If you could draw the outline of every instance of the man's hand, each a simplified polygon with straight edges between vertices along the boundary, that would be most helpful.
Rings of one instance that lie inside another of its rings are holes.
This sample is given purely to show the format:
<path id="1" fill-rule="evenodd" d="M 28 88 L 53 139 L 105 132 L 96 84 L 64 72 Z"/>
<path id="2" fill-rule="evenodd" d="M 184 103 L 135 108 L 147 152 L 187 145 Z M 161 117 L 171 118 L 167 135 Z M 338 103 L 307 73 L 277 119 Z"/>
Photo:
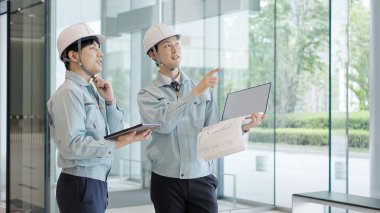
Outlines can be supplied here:
<path id="1" fill-rule="evenodd" d="M 151 135 L 152 130 L 150 129 L 148 129 L 143 132 L 137 134 L 136 131 L 125 134 L 118 137 L 117 136 L 116 143 L 116 149 L 122 148 L 123 147 L 134 142 L 147 140 Z"/>
<path id="2" fill-rule="evenodd" d="M 266 115 L 261 113 L 253 113 L 255 114 L 251 114 L 250 117 L 251 121 L 249 123 L 242 125 L 242 131 L 246 132 L 250 130 L 252 128 L 261 124 L 262 120 L 264 120 L 266 117 Z"/>
<path id="3" fill-rule="evenodd" d="M 218 82 L 218 78 L 214 76 L 213 75 L 213 74 L 218 72 L 219 70 L 220 72 L 220 68 L 216 68 L 218 69 L 215 69 L 206 74 L 198 84 L 197 86 L 192 89 L 194 90 L 192 90 L 195 95 L 198 96 L 202 93 L 207 89 L 210 87 L 213 88 Z"/>
<path id="4" fill-rule="evenodd" d="M 93 77 L 93 81 L 98 91 L 98 92 L 105 101 L 109 101 L 110 102 L 114 101 L 114 95 L 113 90 L 111 84 L 107 81 L 103 79 L 99 76 L 95 76 L 97 77 Z"/>

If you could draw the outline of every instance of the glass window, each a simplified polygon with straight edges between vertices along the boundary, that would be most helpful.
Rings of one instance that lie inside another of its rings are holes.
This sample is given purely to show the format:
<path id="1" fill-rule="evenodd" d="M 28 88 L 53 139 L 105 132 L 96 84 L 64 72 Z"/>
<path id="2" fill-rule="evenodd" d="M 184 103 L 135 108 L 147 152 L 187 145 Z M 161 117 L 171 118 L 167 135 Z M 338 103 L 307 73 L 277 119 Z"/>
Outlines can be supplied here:
<path id="1" fill-rule="evenodd" d="M 8 22 L 7 3 L 8 2 L 4 1 L 0 3 L 0 64 L 0 212 L 5 212 L 6 200 L 6 177 L 7 161 L 6 163 L 7 155 L 7 125 L 8 121 L 7 116 L 7 67 L 8 41 Z"/>
<path id="2" fill-rule="evenodd" d="M 274 23 L 274 1 L 261 1 L 262 6 L 259 11 L 246 11 L 238 13 L 226 14 L 221 17 L 221 37 L 220 54 L 223 70 L 222 100 L 224 101 L 227 93 L 239 90 L 273 81 L 274 69 L 274 35 L 273 31 Z M 224 158 L 224 173 L 235 175 L 237 181 L 235 186 L 226 180 L 224 183 L 225 189 L 225 196 L 230 197 L 234 187 L 236 187 L 236 196 L 239 200 L 243 200 L 247 202 L 258 202 L 270 204 L 274 205 L 274 160 L 273 125 L 268 125 L 268 123 L 273 122 L 273 101 L 268 101 L 270 102 L 268 110 L 269 119 L 265 122 L 266 124 L 251 130 L 245 137 L 247 150 L 241 153 L 235 154 Z M 266 137 L 257 137 L 263 132 L 268 133 Z"/>
<path id="3" fill-rule="evenodd" d="M 276 205 L 291 207 L 291 195 L 296 192 L 322 191 L 329 189 L 329 137 L 329 65 L 328 61 L 329 55 L 329 1 L 325 0 L 315 1 L 276 1 L 276 62 L 277 66 L 276 73 L 276 119 L 276 127 L 275 131 L 276 141 Z"/>
<path id="4" fill-rule="evenodd" d="M 347 90 L 348 120 L 347 124 L 348 134 L 348 189 L 349 193 L 365 196 L 370 196 L 370 188 L 368 178 L 370 176 L 369 149 L 369 116 L 370 112 L 369 105 L 369 72 L 370 34 L 370 0 L 357 1 L 349 1 L 348 10 L 348 45 L 347 82 Z M 372 91 L 376 93 L 378 91 Z"/>
<path id="5" fill-rule="evenodd" d="M 331 17 L 331 67 L 331 90 L 330 94 L 331 98 L 331 177 L 331 190 L 338 192 L 347 192 L 347 168 L 348 158 L 347 160 L 348 152 L 348 129 L 348 105 L 347 96 L 348 92 L 347 87 L 347 71 L 348 53 L 347 49 L 348 39 L 347 29 L 348 23 L 348 1 L 333 1 L 331 7 L 331 14 L 339 14 L 341 15 Z"/>
<path id="6" fill-rule="evenodd" d="M 10 1 L 10 17 L 9 22 L 10 26 L 9 31 L 10 35 L 9 76 L 9 117 L 9 162 L 10 166 L 8 187 L 10 193 L 8 197 L 10 204 L 8 211 L 13 212 L 21 211 L 40 212 L 45 211 L 45 181 L 47 176 L 45 167 L 47 162 L 45 156 L 45 149 L 47 145 L 45 142 L 46 127 L 45 120 L 46 92 L 47 84 L 45 83 L 46 73 L 45 59 L 46 55 L 45 48 L 46 41 L 45 22 L 45 12 L 46 6 L 43 1 L 31 1 L 16 0 Z"/>

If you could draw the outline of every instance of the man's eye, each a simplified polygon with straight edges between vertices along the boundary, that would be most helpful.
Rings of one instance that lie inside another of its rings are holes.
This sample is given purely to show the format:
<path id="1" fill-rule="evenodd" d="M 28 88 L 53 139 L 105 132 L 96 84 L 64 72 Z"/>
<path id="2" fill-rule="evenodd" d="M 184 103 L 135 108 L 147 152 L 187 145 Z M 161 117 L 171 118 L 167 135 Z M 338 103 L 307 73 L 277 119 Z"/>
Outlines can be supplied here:
<path id="1" fill-rule="evenodd" d="M 92 50 L 99 51 L 100 49 L 100 48 L 93 46 L 91 46 L 90 49 Z"/>

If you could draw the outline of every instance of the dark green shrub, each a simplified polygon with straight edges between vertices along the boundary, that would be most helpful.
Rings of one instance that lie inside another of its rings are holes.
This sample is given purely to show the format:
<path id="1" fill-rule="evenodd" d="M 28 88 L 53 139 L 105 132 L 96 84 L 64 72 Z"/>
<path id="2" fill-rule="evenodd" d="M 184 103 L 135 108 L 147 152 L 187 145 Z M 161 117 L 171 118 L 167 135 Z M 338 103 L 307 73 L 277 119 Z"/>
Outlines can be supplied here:
<path id="1" fill-rule="evenodd" d="M 281 114 L 277 115 L 276 126 L 278 128 L 300 128 L 323 129 L 328 129 L 329 125 L 328 113 L 291 113 L 287 114 Z M 356 129 L 369 130 L 369 111 L 364 111 L 362 112 L 355 112 L 349 113 L 348 129 Z M 332 129 L 345 129 L 347 124 L 346 123 L 346 115 L 343 113 L 332 113 Z M 273 127 L 273 120 L 269 115 L 268 119 L 264 120 L 261 126 L 264 128 Z"/>
<path id="2" fill-rule="evenodd" d="M 350 130 L 349 133 L 349 143 L 350 147 L 354 147 L 369 148 L 369 131 L 361 130 Z"/>
<path id="3" fill-rule="evenodd" d="M 316 129 L 294 128 L 277 128 L 276 131 L 276 139 L 277 143 L 284 143 L 296 145 L 305 145 L 320 146 L 324 146 L 328 145 L 328 129 Z M 369 142 L 369 132 L 364 130 L 350 130 L 349 133 L 349 147 L 359 147 L 368 148 Z M 256 128 L 249 133 L 249 142 L 267 142 L 272 143 L 274 140 L 274 129 Z M 344 135 L 344 130 L 338 130 L 333 133 Z"/>

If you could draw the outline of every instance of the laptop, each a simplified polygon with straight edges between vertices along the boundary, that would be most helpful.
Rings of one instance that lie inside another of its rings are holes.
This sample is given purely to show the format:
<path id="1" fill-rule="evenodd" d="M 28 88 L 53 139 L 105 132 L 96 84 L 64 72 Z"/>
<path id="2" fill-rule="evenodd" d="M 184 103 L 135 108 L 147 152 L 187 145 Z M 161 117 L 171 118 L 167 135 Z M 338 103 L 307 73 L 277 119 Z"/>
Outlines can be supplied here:
<path id="1" fill-rule="evenodd" d="M 228 93 L 225 104 L 221 120 L 226 120 L 255 113 L 261 112 L 265 114 L 266 112 L 271 86 L 271 82 L 269 82 L 264 84 L 233 92 Z"/>

